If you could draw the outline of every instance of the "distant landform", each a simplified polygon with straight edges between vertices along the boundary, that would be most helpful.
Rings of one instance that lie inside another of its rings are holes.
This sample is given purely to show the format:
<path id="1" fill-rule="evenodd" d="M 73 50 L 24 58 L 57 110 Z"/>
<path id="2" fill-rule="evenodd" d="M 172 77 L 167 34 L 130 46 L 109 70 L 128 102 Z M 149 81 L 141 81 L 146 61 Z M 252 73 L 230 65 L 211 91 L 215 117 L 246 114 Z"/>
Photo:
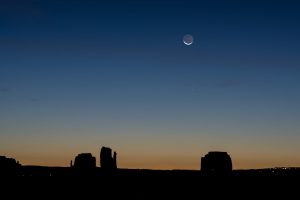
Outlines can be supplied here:
<path id="1" fill-rule="evenodd" d="M 102 147 L 100 151 L 100 167 L 97 167 L 96 162 L 96 158 L 90 153 L 82 153 L 77 155 L 74 160 L 70 160 L 70 167 L 58 167 L 36 166 L 23 166 L 13 158 L 8 158 L 5 156 L 0 156 L 0 176 L 5 177 L 15 176 L 36 177 L 60 177 L 93 176 L 97 177 L 102 176 L 110 176 L 131 177 L 129 176 L 138 177 L 164 176 L 173 177 L 181 176 L 194 177 L 209 177 L 213 176 L 242 177 L 275 176 L 300 176 L 300 167 L 280 167 L 260 169 L 237 170 L 233 170 L 232 161 L 230 155 L 226 152 L 214 151 L 210 152 L 201 158 L 201 165 L 199 170 L 162 170 L 140 169 L 126 169 L 117 167 L 117 153 L 112 151 L 112 149 L 108 147 Z"/>

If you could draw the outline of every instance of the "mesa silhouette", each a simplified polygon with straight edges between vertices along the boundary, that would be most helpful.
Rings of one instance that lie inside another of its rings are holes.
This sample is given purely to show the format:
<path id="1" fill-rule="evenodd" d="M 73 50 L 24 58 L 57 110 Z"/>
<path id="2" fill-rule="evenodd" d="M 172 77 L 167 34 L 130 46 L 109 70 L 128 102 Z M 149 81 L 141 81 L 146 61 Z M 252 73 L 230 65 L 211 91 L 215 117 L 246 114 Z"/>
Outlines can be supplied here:
<path id="1" fill-rule="evenodd" d="M 87 176 L 102 177 L 106 176 L 125 177 L 153 177 L 157 176 L 174 177 L 193 177 L 197 178 L 204 177 L 215 177 L 219 176 L 234 177 L 247 177 L 251 176 L 255 177 L 262 176 L 266 176 L 270 177 L 279 176 L 283 177 L 288 176 L 300 176 L 300 168 L 294 167 L 281 167 L 261 169 L 233 170 L 232 161 L 231 157 L 227 152 L 215 151 L 209 152 L 201 158 L 201 164 L 199 170 L 162 170 L 140 169 L 133 169 L 117 168 L 117 153 L 112 151 L 112 149 L 108 147 L 102 147 L 100 151 L 99 162 L 100 167 L 97 167 L 96 158 L 90 153 L 81 153 L 76 156 L 75 159 L 70 161 L 70 167 L 59 167 L 37 166 L 31 166 L 21 165 L 15 158 L 8 158 L 5 156 L 0 156 L 0 177 L 7 177 L 23 176 L 28 177 L 50 177 L 54 176 L 58 177 Z"/>

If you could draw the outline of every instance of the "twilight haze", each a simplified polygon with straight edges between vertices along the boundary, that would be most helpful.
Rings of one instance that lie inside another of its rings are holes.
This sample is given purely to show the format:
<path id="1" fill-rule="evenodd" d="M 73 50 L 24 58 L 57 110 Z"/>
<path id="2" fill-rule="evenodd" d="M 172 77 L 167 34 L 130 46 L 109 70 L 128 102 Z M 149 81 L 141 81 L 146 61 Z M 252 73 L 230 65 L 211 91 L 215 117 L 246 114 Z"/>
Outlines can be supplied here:
<path id="1" fill-rule="evenodd" d="M 300 2 L 287 0 L 263 0 L 164 1 L 119 0 L 87 1 L 55 0 L 33 1 L 2 0 L 0 7 L 0 154 L 15 158 L 25 165 L 69 166 L 70 161 L 80 152 L 90 152 L 96 157 L 98 167 L 100 146 L 109 146 L 118 152 L 118 167 L 123 168 L 182 169 L 200 169 L 200 157 L 213 150 L 227 151 L 231 155 L 234 169 L 285 166 L 300 166 L 300 92 Z M 184 34 L 191 34 L 195 38 L 193 45 L 187 46 L 182 41 Z"/>

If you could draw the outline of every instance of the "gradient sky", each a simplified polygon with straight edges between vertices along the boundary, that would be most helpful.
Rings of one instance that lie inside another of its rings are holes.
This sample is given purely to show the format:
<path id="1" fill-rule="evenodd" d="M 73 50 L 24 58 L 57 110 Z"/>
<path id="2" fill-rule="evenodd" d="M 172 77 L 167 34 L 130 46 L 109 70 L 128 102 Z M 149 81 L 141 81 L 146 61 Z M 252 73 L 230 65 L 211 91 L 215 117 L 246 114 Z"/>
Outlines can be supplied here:
<path id="1" fill-rule="evenodd" d="M 15 158 L 25 165 L 67 166 L 78 153 L 89 152 L 96 156 L 98 167 L 100 146 L 108 146 L 118 152 L 118 168 L 183 169 L 200 169 L 200 157 L 213 150 L 226 151 L 231 155 L 234 169 L 285 166 L 300 166 L 300 11 L 300 1 L 228 0 L 199 0 L 145 1 L 137 0 L 123 1 L 111 0 L 91 1 L 43 0 L 29 1 L 1 0 L 0 5 L 0 154 Z M 190 46 L 183 45 L 182 39 L 185 34 L 192 34 L 195 42 Z"/>

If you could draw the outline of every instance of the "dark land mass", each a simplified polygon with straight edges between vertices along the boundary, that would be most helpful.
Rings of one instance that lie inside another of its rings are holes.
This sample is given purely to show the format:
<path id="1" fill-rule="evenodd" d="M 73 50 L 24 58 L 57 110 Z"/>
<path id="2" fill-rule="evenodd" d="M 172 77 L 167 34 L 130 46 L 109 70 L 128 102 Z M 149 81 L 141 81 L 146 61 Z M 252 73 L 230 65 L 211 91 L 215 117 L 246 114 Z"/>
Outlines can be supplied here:
<path id="1" fill-rule="evenodd" d="M 100 199 L 194 199 L 221 198 L 226 199 L 230 198 L 247 199 L 259 199 L 265 196 L 267 199 L 281 197 L 285 199 L 290 199 L 298 194 L 299 188 L 300 172 L 300 168 L 281 168 L 254 170 L 233 170 L 231 174 L 204 174 L 199 170 L 154 170 L 132 169 L 119 169 L 112 171 L 104 171 L 98 167 L 93 170 L 87 171 L 83 171 L 68 167 L 51 167 L 29 166 L 21 166 L 21 173 L 14 177 L 10 177 L 5 187 L 17 189 L 17 195 L 21 194 L 25 198 L 40 198 L 45 196 L 53 198 L 62 197 L 75 198 L 80 197 L 84 199 L 94 199 L 96 195 Z"/>
<path id="2" fill-rule="evenodd" d="M 0 196 L 1 199 L 13 199 L 17 198 L 26 199 L 60 199 L 64 198 L 71 199 L 162 199 L 166 200 L 171 199 L 208 199 L 215 198 L 230 199 L 234 198 L 241 199 L 260 199 L 264 198 L 269 199 L 273 198 L 294 199 L 299 196 L 300 168 L 276 168 L 245 170 L 232 170 L 232 164 L 230 156 L 225 152 L 211 152 L 201 158 L 201 170 L 158 170 L 136 169 L 123 169 L 117 167 L 117 154 L 112 152 L 110 148 L 103 147 L 100 154 L 100 163 L 101 167 L 96 167 L 96 158 L 89 153 L 81 153 L 76 156 L 74 162 L 70 161 L 70 167 L 25 166 L 14 159 L 0 156 L 0 180 L 1 185 Z"/>

